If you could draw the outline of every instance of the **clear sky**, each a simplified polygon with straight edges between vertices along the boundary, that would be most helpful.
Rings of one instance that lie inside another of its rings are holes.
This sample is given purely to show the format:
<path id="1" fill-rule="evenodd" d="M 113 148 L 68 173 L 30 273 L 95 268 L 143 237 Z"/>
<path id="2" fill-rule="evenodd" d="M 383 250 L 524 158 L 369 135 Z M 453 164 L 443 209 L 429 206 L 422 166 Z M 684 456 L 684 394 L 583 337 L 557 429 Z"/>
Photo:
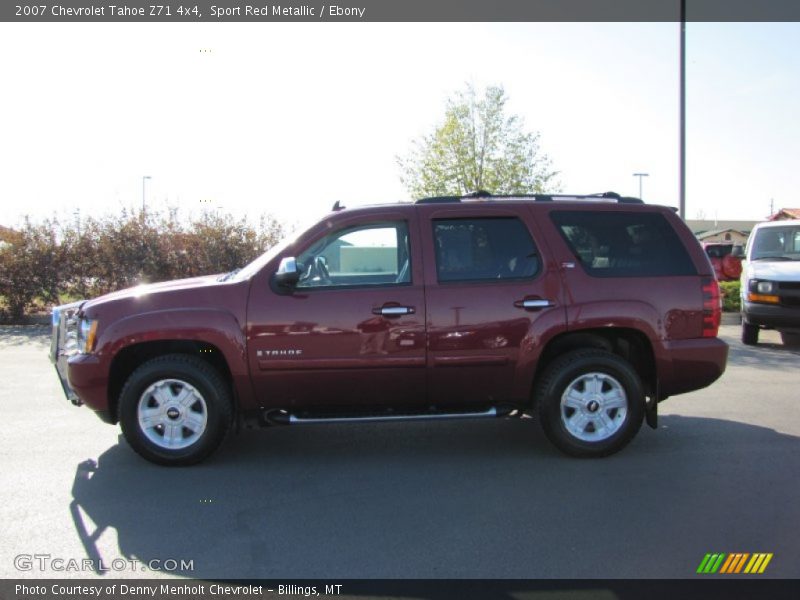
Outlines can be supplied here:
<path id="1" fill-rule="evenodd" d="M 1 23 L 0 28 L 0 115 L 0 224 L 15 226 L 24 215 L 70 217 L 77 206 L 83 215 L 100 215 L 142 205 L 142 176 L 148 175 L 146 199 L 149 206 L 176 205 L 184 216 L 208 208 L 254 217 L 266 211 L 289 223 L 322 215 L 337 199 L 348 205 L 409 199 L 399 180 L 395 156 L 406 152 L 413 138 L 430 131 L 443 113 L 446 98 L 466 83 L 504 85 L 510 111 L 523 116 L 528 129 L 541 132 L 541 148 L 551 157 L 565 193 L 592 193 L 610 190 L 638 196 L 637 172 L 647 172 L 642 193 L 645 201 L 678 206 L 679 28 L 678 23 L 572 24 L 256 23 L 131 24 L 117 23 Z M 687 218 L 765 219 L 773 198 L 775 208 L 800 206 L 800 118 L 800 24 L 687 24 Z"/>

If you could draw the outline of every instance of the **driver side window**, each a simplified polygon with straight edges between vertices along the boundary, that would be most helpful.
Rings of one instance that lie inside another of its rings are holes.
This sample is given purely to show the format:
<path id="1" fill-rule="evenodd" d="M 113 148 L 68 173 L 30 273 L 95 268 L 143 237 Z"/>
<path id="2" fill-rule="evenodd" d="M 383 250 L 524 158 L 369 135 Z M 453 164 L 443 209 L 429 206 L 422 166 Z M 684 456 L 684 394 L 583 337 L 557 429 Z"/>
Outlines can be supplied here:
<path id="1" fill-rule="evenodd" d="M 408 227 L 404 221 L 366 224 L 335 231 L 314 243 L 297 257 L 298 268 L 302 272 L 296 288 L 320 288 L 401 285 L 411 283 Z"/>

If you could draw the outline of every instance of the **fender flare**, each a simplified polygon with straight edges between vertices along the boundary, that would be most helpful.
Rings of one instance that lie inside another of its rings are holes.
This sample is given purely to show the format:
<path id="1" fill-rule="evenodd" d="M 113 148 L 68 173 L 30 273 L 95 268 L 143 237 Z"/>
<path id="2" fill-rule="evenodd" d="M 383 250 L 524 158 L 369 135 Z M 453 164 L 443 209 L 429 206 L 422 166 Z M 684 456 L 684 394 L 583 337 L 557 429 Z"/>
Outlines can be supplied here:
<path id="1" fill-rule="evenodd" d="M 242 326 L 231 312 L 225 310 L 204 308 L 179 308 L 144 312 L 125 317 L 115 322 L 101 332 L 97 345 L 98 353 L 108 361 L 109 367 L 120 351 L 133 345 L 143 343 L 174 340 L 207 343 L 217 348 L 223 356 L 231 375 L 235 394 L 241 408 L 250 408 L 253 402 L 253 395 L 246 355 L 246 338 Z"/>

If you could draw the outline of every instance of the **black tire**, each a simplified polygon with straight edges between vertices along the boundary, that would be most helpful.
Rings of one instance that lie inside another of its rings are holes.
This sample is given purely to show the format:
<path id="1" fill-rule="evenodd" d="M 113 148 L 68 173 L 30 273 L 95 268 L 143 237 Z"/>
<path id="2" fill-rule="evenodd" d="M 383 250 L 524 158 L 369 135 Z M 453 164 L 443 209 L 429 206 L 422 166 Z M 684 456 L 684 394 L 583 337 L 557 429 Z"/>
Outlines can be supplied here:
<path id="1" fill-rule="evenodd" d="M 755 345 L 758 343 L 759 333 L 759 329 L 757 326 L 747 323 L 744 319 L 742 320 L 741 339 L 742 343 L 746 345 Z"/>
<path id="2" fill-rule="evenodd" d="M 781 338 L 783 345 L 790 347 L 796 347 L 800 346 L 800 333 L 790 332 L 781 332 Z"/>
<path id="3" fill-rule="evenodd" d="M 602 457 L 618 452 L 630 442 L 641 427 L 645 411 L 645 393 L 640 377 L 628 362 L 615 354 L 600 349 L 586 349 L 569 352 L 558 358 L 549 366 L 536 384 L 534 395 L 542 428 L 548 439 L 564 453 L 577 457 Z M 562 399 L 570 388 L 573 392 L 590 395 L 580 409 L 562 405 Z M 609 400 L 612 391 L 623 397 L 616 402 L 624 403 L 625 407 L 604 408 L 601 403 Z M 589 381 L 598 382 L 600 393 L 595 406 L 587 387 Z M 611 424 L 608 434 L 604 436 L 604 429 L 595 429 L 594 422 L 607 419 Z M 582 427 L 571 420 L 574 416 L 590 420 Z M 584 392 L 579 392 L 582 383 Z"/>
<path id="4" fill-rule="evenodd" d="M 199 358 L 181 354 L 171 354 L 149 360 L 136 369 L 127 380 L 120 394 L 119 415 L 122 431 L 127 441 L 136 452 L 149 461 L 166 466 L 183 466 L 199 463 L 217 449 L 230 429 L 233 418 L 232 396 L 229 387 L 215 369 Z M 164 414 L 158 417 L 174 435 L 174 448 L 167 447 L 169 440 L 162 424 L 147 428 L 140 423 L 140 402 L 144 411 L 160 412 Z M 173 411 L 179 415 L 172 414 L 157 398 L 163 388 L 164 394 L 177 402 L 179 395 L 185 392 L 186 401 Z M 184 426 L 185 415 L 190 415 L 203 423 L 199 427 L 189 422 Z M 158 440 L 160 426 L 162 439 Z"/>

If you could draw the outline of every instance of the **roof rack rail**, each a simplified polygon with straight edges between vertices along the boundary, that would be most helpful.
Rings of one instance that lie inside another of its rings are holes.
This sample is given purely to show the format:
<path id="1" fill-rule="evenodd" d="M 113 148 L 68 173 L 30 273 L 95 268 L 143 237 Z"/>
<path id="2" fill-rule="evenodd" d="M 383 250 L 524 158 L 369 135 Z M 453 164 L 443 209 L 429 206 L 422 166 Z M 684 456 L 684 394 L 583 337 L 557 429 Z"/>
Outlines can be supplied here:
<path id="1" fill-rule="evenodd" d="M 585 201 L 598 200 L 613 201 L 626 204 L 644 204 L 643 199 L 632 197 L 625 197 L 612 191 L 586 195 L 548 194 L 526 194 L 494 195 L 482 189 L 462 196 L 437 196 L 418 199 L 415 204 L 434 204 L 457 203 L 481 200 L 528 200 L 538 202 L 569 201 Z"/>

